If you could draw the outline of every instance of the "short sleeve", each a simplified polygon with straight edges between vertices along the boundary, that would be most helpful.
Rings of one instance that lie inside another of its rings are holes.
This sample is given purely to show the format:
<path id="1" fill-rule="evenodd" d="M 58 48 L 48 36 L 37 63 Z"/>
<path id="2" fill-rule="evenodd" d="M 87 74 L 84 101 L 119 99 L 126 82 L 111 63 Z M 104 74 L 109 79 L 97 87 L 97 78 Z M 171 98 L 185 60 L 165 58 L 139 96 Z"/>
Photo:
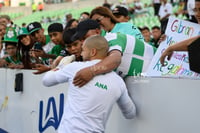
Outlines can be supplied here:
<path id="1" fill-rule="evenodd" d="M 200 38 L 198 38 L 198 39 L 191 43 L 188 47 L 189 61 L 189 65 L 191 70 L 195 72 L 200 73 Z"/>

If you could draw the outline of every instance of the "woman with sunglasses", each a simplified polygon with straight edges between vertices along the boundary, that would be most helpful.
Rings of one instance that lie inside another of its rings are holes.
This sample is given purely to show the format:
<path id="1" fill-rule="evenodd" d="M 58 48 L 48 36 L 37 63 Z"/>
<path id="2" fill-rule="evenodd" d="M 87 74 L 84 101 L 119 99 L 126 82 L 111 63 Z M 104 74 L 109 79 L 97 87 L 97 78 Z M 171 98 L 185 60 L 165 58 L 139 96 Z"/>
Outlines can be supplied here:
<path id="1" fill-rule="evenodd" d="M 90 18 L 97 21 L 100 24 L 101 28 L 107 32 L 115 33 L 119 32 L 124 34 L 128 34 L 133 36 L 139 39 L 140 40 L 144 41 L 144 40 L 143 36 L 138 28 L 132 24 L 128 22 L 121 22 L 121 23 L 117 21 L 116 17 L 113 15 L 112 11 L 105 7 L 101 6 L 94 8 L 91 12 Z"/>

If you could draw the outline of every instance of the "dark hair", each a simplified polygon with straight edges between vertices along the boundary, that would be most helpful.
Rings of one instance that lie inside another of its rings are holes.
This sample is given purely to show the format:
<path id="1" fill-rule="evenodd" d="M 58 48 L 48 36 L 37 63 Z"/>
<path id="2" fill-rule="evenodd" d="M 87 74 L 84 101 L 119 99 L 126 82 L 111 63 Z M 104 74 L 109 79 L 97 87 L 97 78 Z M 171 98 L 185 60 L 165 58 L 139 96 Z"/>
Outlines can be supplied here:
<path id="1" fill-rule="evenodd" d="M 63 40 L 65 44 L 70 44 L 74 41 L 72 41 L 72 37 L 76 32 L 76 28 L 72 28 L 70 29 L 65 29 L 63 33 Z"/>
<path id="2" fill-rule="evenodd" d="M 70 28 L 73 22 L 76 21 L 78 22 L 79 21 L 75 19 L 71 19 L 71 20 L 67 22 L 67 24 L 64 29 L 66 30 L 66 29 Z"/>
<path id="3" fill-rule="evenodd" d="M 147 30 L 150 31 L 150 30 L 147 26 L 143 26 L 145 27 L 141 28 L 141 31 Z"/>
<path id="4" fill-rule="evenodd" d="M 55 32 L 63 32 L 63 25 L 60 23 L 53 23 L 49 25 L 48 29 L 48 33 Z"/>
<path id="5" fill-rule="evenodd" d="M 72 15 L 73 14 L 69 13 L 68 14 L 67 13 L 65 17 L 68 18 L 70 17 L 71 19 Z"/>
<path id="6" fill-rule="evenodd" d="M 82 12 L 80 15 L 80 16 L 84 14 L 88 15 L 89 17 L 90 15 L 90 13 L 88 12 Z"/>
<path id="7" fill-rule="evenodd" d="M 138 27 L 138 28 L 141 32 L 142 28 L 142 27 Z"/>
<path id="8" fill-rule="evenodd" d="M 10 45 L 17 47 L 17 43 L 15 42 L 5 42 L 5 47 L 6 47 Z"/>
<path id="9" fill-rule="evenodd" d="M 101 6 L 108 8 L 109 9 L 111 9 L 111 4 L 107 3 L 105 3 Z"/>
<path id="10" fill-rule="evenodd" d="M 8 20 L 9 22 L 11 20 L 10 16 L 6 15 L 0 15 L 0 18 L 4 18 Z"/>
<path id="11" fill-rule="evenodd" d="M 151 28 L 152 30 L 156 29 L 160 30 L 161 28 L 158 26 L 154 26 Z"/>
<path id="12" fill-rule="evenodd" d="M 26 23 L 22 23 L 22 26 L 26 26 Z"/>
<path id="13" fill-rule="evenodd" d="M 124 6 L 117 5 L 112 11 L 113 15 L 116 16 L 125 16 L 125 17 L 129 16 L 129 12 L 127 8 L 123 7 Z"/>
<path id="14" fill-rule="evenodd" d="M 92 16 L 96 14 L 97 14 L 101 15 L 105 17 L 109 17 L 111 20 L 111 22 L 115 24 L 118 23 L 117 19 L 116 18 L 113 14 L 112 11 L 105 7 L 101 6 L 95 8 L 91 11 L 90 18 L 94 17 Z"/>
<path id="15" fill-rule="evenodd" d="M 30 50 L 33 46 L 34 43 L 32 39 L 31 40 L 31 44 L 27 46 L 21 43 L 20 39 L 21 40 L 20 38 L 18 41 L 18 48 L 17 46 L 18 52 L 19 52 L 21 56 L 20 57 L 22 62 L 24 66 L 24 69 L 32 69 L 31 60 L 30 53 L 29 55 Z"/>

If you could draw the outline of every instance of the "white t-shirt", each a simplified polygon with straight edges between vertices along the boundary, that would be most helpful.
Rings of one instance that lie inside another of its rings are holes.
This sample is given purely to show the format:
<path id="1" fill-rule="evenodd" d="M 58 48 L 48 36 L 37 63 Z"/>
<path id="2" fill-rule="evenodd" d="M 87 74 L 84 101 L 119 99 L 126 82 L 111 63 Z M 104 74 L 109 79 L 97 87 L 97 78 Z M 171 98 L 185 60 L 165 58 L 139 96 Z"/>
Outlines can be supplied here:
<path id="1" fill-rule="evenodd" d="M 50 42 L 49 42 L 45 45 L 42 47 L 45 52 L 45 53 L 49 53 L 55 45 L 51 40 Z"/>
<path id="2" fill-rule="evenodd" d="M 169 3 L 164 4 L 166 5 L 163 4 L 161 5 L 159 11 L 159 15 L 161 19 L 167 15 L 168 14 L 172 14 L 172 5 Z"/>
<path id="3" fill-rule="evenodd" d="M 94 61 L 80 62 L 74 62 L 57 71 L 51 71 L 47 72 L 43 79 L 43 84 L 46 86 L 51 86 L 59 83 L 68 82 L 69 84 L 68 90 L 67 101 L 65 105 L 64 112 L 61 122 L 59 126 L 58 133 L 104 133 L 106 123 L 108 119 L 110 113 L 115 102 L 117 102 L 125 117 L 128 118 L 133 118 L 136 113 L 135 105 L 134 104 L 128 95 L 126 86 L 123 80 L 114 72 L 107 73 L 102 75 L 95 76 L 90 82 L 83 86 L 84 87 L 79 88 L 73 85 L 73 79 L 77 71 L 86 67 L 91 66 L 95 64 L 101 60 L 92 60 Z"/>
<path id="4" fill-rule="evenodd" d="M 5 43 L 2 43 L 3 46 L 0 52 L 0 58 L 3 58 L 5 54 Z"/>
<path id="5" fill-rule="evenodd" d="M 195 8 L 195 0 L 188 0 L 187 5 L 188 14 L 191 16 L 192 15 L 194 15 L 193 9 Z"/>
<path id="6" fill-rule="evenodd" d="M 155 4 L 157 4 L 161 3 L 160 0 L 153 0 L 154 5 Z"/>

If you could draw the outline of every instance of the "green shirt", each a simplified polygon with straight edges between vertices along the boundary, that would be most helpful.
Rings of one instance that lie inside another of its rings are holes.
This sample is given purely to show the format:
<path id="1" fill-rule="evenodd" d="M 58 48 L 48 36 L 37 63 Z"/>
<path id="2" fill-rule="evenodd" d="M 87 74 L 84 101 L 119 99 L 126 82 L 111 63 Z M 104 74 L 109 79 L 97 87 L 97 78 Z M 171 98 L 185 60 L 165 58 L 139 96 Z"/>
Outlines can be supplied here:
<path id="1" fill-rule="evenodd" d="M 59 56 L 62 49 L 63 51 L 64 47 L 60 45 L 55 45 L 49 53 L 49 54 L 53 54 L 57 56 Z"/>
<path id="2" fill-rule="evenodd" d="M 46 42 L 44 43 L 48 44 L 51 40 L 49 35 L 45 35 L 46 39 Z"/>
<path id="3" fill-rule="evenodd" d="M 153 38 L 151 38 L 149 42 L 146 42 L 149 44 L 157 48 L 157 45 L 155 43 Z"/>
<path id="4" fill-rule="evenodd" d="M 119 50 L 122 54 L 122 58 L 121 63 L 116 70 L 117 73 L 123 77 L 128 76 L 133 76 L 146 72 L 147 69 L 155 53 L 156 49 L 156 48 L 134 37 L 129 35 L 118 33 L 108 33 L 102 32 L 102 34 L 101 35 L 105 37 L 109 44 L 109 51 L 115 50 Z"/>
<path id="5" fill-rule="evenodd" d="M 6 62 L 16 64 L 22 64 L 21 59 L 20 61 L 19 56 L 17 56 L 17 60 L 14 60 L 12 56 L 9 56 L 5 58 Z"/>
<path id="6" fill-rule="evenodd" d="M 114 27 L 110 32 L 112 33 L 116 33 L 121 32 L 119 33 L 127 34 L 133 36 L 142 41 L 144 41 L 144 38 L 142 34 L 138 28 L 132 24 L 128 22 L 122 22 L 120 23 L 116 23 Z"/>

